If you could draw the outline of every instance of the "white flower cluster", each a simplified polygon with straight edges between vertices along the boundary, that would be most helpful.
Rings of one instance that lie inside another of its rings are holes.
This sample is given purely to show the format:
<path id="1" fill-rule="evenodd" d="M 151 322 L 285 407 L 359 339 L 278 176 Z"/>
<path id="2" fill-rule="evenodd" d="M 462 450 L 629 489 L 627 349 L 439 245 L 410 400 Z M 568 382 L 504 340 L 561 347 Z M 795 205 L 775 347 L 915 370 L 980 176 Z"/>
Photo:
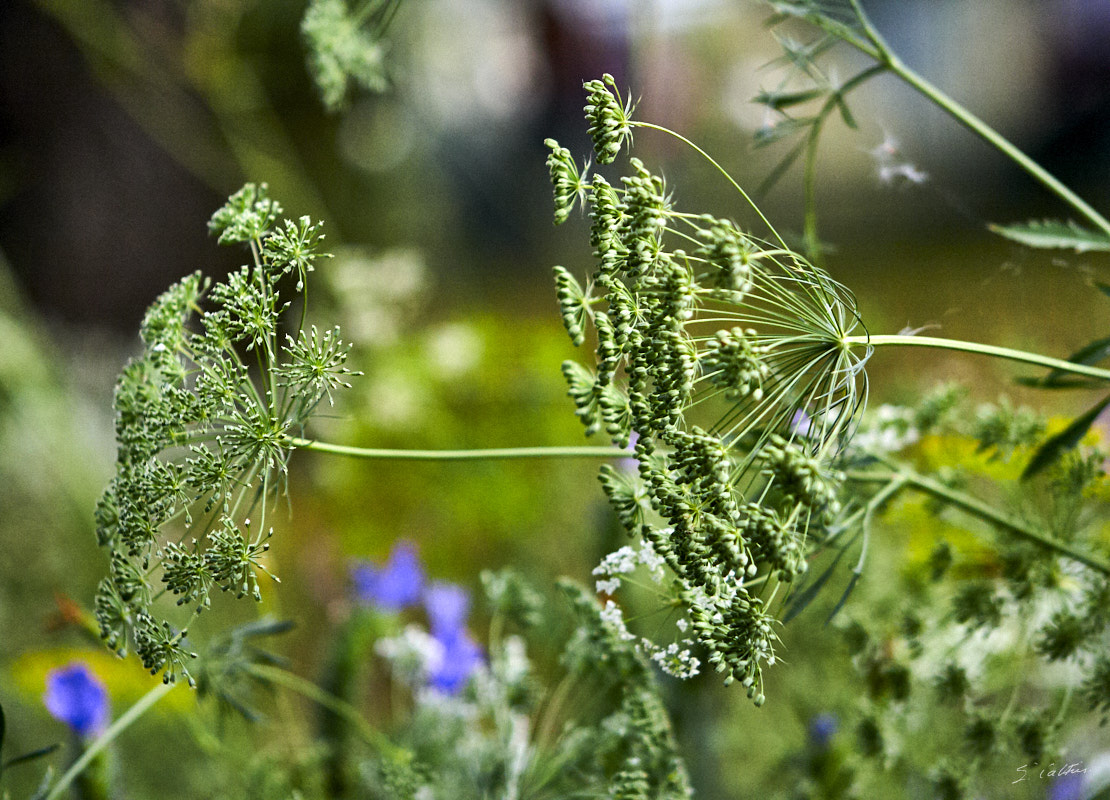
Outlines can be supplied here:
<path id="1" fill-rule="evenodd" d="M 921 436 L 913 423 L 913 410 L 909 408 L 885 404 L 864 418 L 852 442 L 853 446 L 877 455 L 896 453 L 917 442 Z"/>
<path id="2" fill-rule="evenodd" d="M 664 561 L 654 550 L 648 542 L 642 542 L 638 550 L 630 546 L 625 546 L 607 555 L 593 571 L 594 576 L 605 576 L 596 581 L 596 590 L 600 593 L 611 595 L 621 586 L 620 576 L 632 574 L 640 565 L 645 566 L 654 582 L 659 583 L 664 579 Z"/>
<path id="3" fill-rule="evenodd" d="M 607 625 L 612 628 L 621 641 L 632 641 L 636 638 L 627 628 L 620 607 L 611 600 L 607 600 L 600 613 L 601 620 Z"/>
<path id="4" fill-rule="evenodd" d="M 594 585 L 599 593 L 613 595 L 621 587 L 621 576 L 629 575 L 644 566 L 653 581 L 660 585 L 665 577 L 664 562 L 648 542 L 641 542 L 638 548 L 625 546 L 607 555 L 593 571 L 594 576 L 600 576 Z M 685 638 L 664 646 L 659 645 L 646 638 L 639 640 L 639 647 L 668 674 L 680 678 L 688 678 L 698 674 L 700 670 L 700 660 L 691 654 L 692 640 Z M 601 612 L 601 619 L 614 629 L 620 639 L 633 642 L 637 637 L 628 630 L 620 608 L 613 600 L 606 600 Z M 678 631 L 685 634 L 691 625 L 686 617 L 679 617 L 675 622 Z"/>
<path id="5" fill-rule="evenodd" d="M 700 660 L 692 654 L 688 647 L 680 647 L 680 643 L 672 643 L 665 648 L 657 646 L 648 639 L 642 639 L 642 646 L 665 673 L 681 679 L 691 678 L 700 672 Z M 691 644 L 690 640 L 683 640 L 681 644 Z"/>
<path id="6" fill-rule="evenodd" d="M 394 675 L 404 683 L 413 687 L 422 686 L 426 681 L 428 676 L 444 659 L 444 646 L 420 626 L 412 624 L 407 626 L 400 635 L 379 640 L 375 646 L 375 651 L 390 663 Z"/>

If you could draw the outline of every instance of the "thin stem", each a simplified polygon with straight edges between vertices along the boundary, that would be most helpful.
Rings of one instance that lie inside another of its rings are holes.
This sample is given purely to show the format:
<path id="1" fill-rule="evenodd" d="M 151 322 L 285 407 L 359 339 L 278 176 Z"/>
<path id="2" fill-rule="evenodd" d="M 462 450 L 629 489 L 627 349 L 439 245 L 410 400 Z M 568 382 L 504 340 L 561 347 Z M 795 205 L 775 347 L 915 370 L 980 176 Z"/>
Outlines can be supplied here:
<path id="1" fill-rule="evenodd" d="M 160 683 L 148 692 L 96 739 L 88 747 L 51 789 L 43 800 L 56 800 L 87 767 L 91 761 L 113 741 L 122 732 L 167 694 L 175 688 L 175 684 Z"/>
<path id="2" fill-rule="evenodd" d="M 896 334 L 894 335 L 865 335 L 844 337 L 843 342 L 848 345 L 895 346 L 913 346 L 952 350 L 1005 359 L 1074 374 L 1110 381 L 1110 370 L 1023 351 L 991 345 L 936 337 Z"/>
<path id="3" fill-rule="evenodd" d="M 850 92 L 872 78 L 886 71 L 886 64 L 878 63 L 859 73 L 833 92 L 826 100 L 816 117 L 807 136 L 804 170 L 805 213 L 804 228 L 804 238 L 809 256 L 820 265 L 821 259 L 820 243 L 817 230 L 816 201 L 816 166 L 818 145 L 821 131 L 826 120 Z"/>
<path id="4" fill-rule="evenodd" d="M 250 673 L 263 680 L 268 681 L 301 695 L 341 717 L 350 724 L 366 742 L 384 754 L 397 754 L 403 752 L 381 732 L 368 723 L 354 706 L 331 694 L 314 683 L 300 676 L 275 666 L 263 664 L 251 664 L 246 668 Z"/>
<path id="5" fill-rule="evenodd" d="M 885 67 L 950 115 L 964 126 L 1005 155 L 1058 197 L 1067 203 L 1105 233 L 1110 234 L 1110 222 L 1071 190 L 995 130 L 902 62 L 870 22 L 858 0 L 850 0 L 866 35 L 878 52 L 877 58 Z M 858 40 L 844 39 L 871 56 L 877 57 L 870 49 L 861 47 Z"/>
<path id="6" fill-rule="evenodd" d="M 631 126 L 655 130 L 670 135 L 690 147 L 704 158 L 717 170 L 724 176 L 755 212 L 782 246 L 789 250 L 786 242 L 750 197 L 721 165 L 700 147 L 690 140 L 680 134 L 665 127 L 646 122 L 632 121 Z"/>
<path id="7" fill-rule="evenodd" d="M 391 460 L 438 461 L 465 461 L 558 458 L 626 458 L 631 456 L 631 450 L 612 447 L 543 447 L 498 448 L 465 450 L 417 450 L 364 448 L 333 444 L 296 437 L 285 437 L 283 444 L 296 448 L 357 458 Z"/>
<path id="8" fill-rule="evenodd" d="M 896 476 L 889 483 L 870 499 L 866 506 L 861 525 L 863 538 L 859 559 L 852 571 L 857 577 L 862 575 L 869 547 L 871 522 L 875 513 L 882 505 L 901 491 L 907 484 L 906 479 L 901 476 Z"/>
<path id="9" fill-rule="evenodd" d="M 849 481 L 888 483 L 899 478 L 904 486 L 918 490 L 1004 529 L 1013 534 L 1085 565 L 1110 577 L 1110 563 L 1096 556 L 1086 553 L 1058 540 L 1041 530 L 1030 525 L 1024 521 L 1010 516 L 979 499 L 905 468 L 898 467 L 892 472 L 849 471 L 846 476 Z"/>

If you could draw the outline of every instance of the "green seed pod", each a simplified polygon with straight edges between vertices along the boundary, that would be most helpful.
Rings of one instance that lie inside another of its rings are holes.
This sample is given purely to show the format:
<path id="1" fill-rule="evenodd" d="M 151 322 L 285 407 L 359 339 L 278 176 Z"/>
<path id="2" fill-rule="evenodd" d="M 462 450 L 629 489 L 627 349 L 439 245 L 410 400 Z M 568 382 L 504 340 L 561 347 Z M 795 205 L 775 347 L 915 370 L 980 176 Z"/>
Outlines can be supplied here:
<path id="1" fill-rule="evenodd" d="M 604 164 L 611 163 L 619 152 L 624 140 L 631 138 L 631 117 L 634 107 L 630 99 L 622 106 L 617 93 L 615 81 L 612 75 L 606 74 L 601 79 L 584 82 L 583 87 L 588 93 L 587 103 L 584 110 L 589 127 L 588 132 L 592 139 L 599 163 Z"/>

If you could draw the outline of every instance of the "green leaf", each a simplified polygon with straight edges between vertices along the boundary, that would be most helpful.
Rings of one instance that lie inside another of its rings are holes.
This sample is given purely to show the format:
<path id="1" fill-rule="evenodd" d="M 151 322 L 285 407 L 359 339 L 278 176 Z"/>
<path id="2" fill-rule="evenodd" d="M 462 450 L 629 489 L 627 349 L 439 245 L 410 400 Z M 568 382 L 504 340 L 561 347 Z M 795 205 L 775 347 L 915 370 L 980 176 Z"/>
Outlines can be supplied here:
<path id="1" fill-rule="evenodd" d="M 841 597 L 826 619 L 826 624 L 829 624 L 842 609 L 845 605 L 850 596 L 856 587 L 862 575 L 858 572 L 853 572 L 852 576 Z"/>
<path id="2" fill-rule="evenodd" d="M 845 97 L 842 93 L 838 92 L 834 96 L 835 102 L 838 109 L 845 124 L 853 130 L 859 127 L 847 104 Z"/>
<path id="3" fill-rule="evenodd" d="M 768 91 L 766 90 L 759 92 L 752 101 L 764 105 L 773 110 L 778 111 L 808 102 L 821 96 L 827 92 L 822 86 L 809 89 L 790 92 Z"/>
<path id="4" fill-rule="evenodd" d="M 808 607 L 821 591 L 833 574 L 847 548 L 840 549 L 832 563 L 813 581 L 802 591 L 795 595 L 789 606 L 785 611 L 782 620 L 784 624 L 789 623 Z"/>
<path id="5" fill-rule="evenodd" d="M 1042 378 L 1028 378 L 1018 379 L 1018 383 L 1028 386 L 1043 388 L 1075 388 L 1101 384 L 1073 376 L 1068 371 L 1060 369 L 1054 369 Z M 1090 342 L 1068 357 L 1067 361 L 1078 364 L 1089 365 L 1095 364 L 1110 356 L 1110 336 Z"/>
<path id="6" fill-rule="evenodd" d="M 47 796 L 51 785 L 53 781 L 53 769 L 48 767 L 44 774 L 43 778 L 35 792 L 29 800 L 44 800 Z"/>
<path id="7" fill-rule="evenodd" d="M 1094 379 L 1087 379 L 1073 376 L 1056 378 L 1052 374 L 1041 377 L 1018 377 L 1013 380 L 1016 384 L 1032 388 L 1056 390 L 1081 389 L 1090 389 L 1103 387 L 1105 382 Z"/>
<path id="8" fill-rule="evenodd" d="M 783 55 L 767 64 L 767 68 L 792 67 L 815 80 L 823 79 L 823 75 L 819 71 L 815 62 L 817 58 L 838 44 L 839 40 L 835 36 L 827 35 L 814 41 L 806 43 L 797 42 L 786 36 L 773 32 L 773 36 L 783 50 Z M 773 27 L 778 23 L 768 20 L 768 27 Z M 780 23 L 786 18 L 780 18 Z"/>
<path id="9" fill-rule="evenodd" d="M 56 743 L 15 757 L 7 761 L 2 765 L 4 769 L 20 764 L 29 762 L 46 756 L 54 752 L 60 748 L 60 744 Z"/>
<path id="10" fill-rule="evenodd" d="M 787 138 L 808 129 L 814 122 L 816 118 L 812 117 L 799 118 L 785 117 L 768 126 L 762 127 L 755 132 L 753 139 L 754 147 L 762 147 Z"/>
<path id="11" fill-rule="evenodd" d="M 785 174 L 798 158 L 806 150 L 807 140 L 803 138 L 783 157 L 779 161 L 764 180 L 763 180 L 758 188 L 758 194 L 763 195 L 770 191 Z"/>
<path id="12" fill-rule="evenodd" d="M 1040 446 L 1027 465 L 1021 476 L 1022 481 L 1028 479 L 1053 463 L 1066 451 L 1075 447 L 1087 432 L 1098 416 L 1110 403 L 1110 395 L 1107 395 L 1086 412 L 1072 421 L 1064 430 L 1048 439 Z"/>
<path id="13" fill-rule="evenodd" d="M 992 231 L 1004 237 L 1030 247 L 1046 249 L 1071 249 L 1078 253 L 1093 251 L 1110 251 L 1110 236 L 1103 232 L 1086 229 L 1071 221 L 1044 220 L 1006 226 L 994 225 L 989 226 Z"/>

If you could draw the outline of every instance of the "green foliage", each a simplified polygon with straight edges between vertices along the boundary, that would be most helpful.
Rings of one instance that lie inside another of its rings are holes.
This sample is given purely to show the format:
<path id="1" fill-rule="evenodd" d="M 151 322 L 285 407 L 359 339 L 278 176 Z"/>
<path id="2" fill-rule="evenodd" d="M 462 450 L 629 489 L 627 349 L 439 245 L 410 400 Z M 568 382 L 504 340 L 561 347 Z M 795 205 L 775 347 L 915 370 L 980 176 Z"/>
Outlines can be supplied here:
<path id="1" fill-rule="evenodd" d="M 1070 249 L 1077 253 L 1110 251 L 1110 235 L 1100 231 L 1093 231 L 1083 227 L 1072 221 L 1064 222 L 1048 220 L 1010 225 L 992 225 L 991 230 L 1006 238 L 1028 247 L 1047 249 Z"/>
<path id="2" fill-rule="evenodd" d="M 349 8 L 347 0 L 310 0 L 301 24 L 301 30 L 308 53 L 308 66 L 324 105 L 330 112 L 338 111 L 346 105 L 351 85 L 373 92 L 382 92 L 389 86 L 385 62 L 387 49 L 384 36 L 402 0 L 362 0 L 357 10 Z"/>
<path id="3" fill-rule="evenodd" d="M 947 387 L 921 399 L 918 412 L 903 415 L 883 407 L 869 416 L 928 420 L 930 434 L 903 440 L 896 468 L 904 477 L 913 472 L 960 477 L 906 488 L 930 488 L 924 499 L 906 496 L 903 489 L 887 507 L 884 537 L 893 537 L 885 563 L 897 564 L 897 577 L 866 590 L 842 631 L 866 695 L 857 720 L 859 762 L 853 782 L 866 796 L 928 779 L 938 793 L 969 797 L 1001 780 L 1012 781 L 1013 765 L 1061 758 L 1068 741 L 1066 734 L 1085 724 L 1081 694 L 1093 709 L 1108 615 L 1097 609 L 1108 585 L 1104 571 L 1079 566 L 1044 546 L 1049 531 L 1090 551 L 1101 552 L 1099 527 L 1104 508 L 1105 475 L 1089 466 L 1106 458 L 1090 434 L 1074 451 L 1017 487 L 1022 471 L 1045 440 L 1043 431 L 1034 438 L 998 434 L 1015 426 L 998 422 L 1028 415 L 1006 402 L 980 406 L 972 416 Z M 1015 504 L 1040 538 L 1024 541 L 1008 538 L 1001 516 L 977 516 L 982 506 L 946 501 L 948 492 L 965 491 Z M 1074 672 L 1066 680 L 1049 665 L 1066 661 Z M 867 418 L 860 425 L 861 437 L 868 436 L 872 424 Z M 892 463 L 892 455 L 871 451 L 883 461 Z"/>
<path id="4" fill-rule="evenodd" d="M 294 434 L 303 430 L 320 401 L 348 383 L 347 349 L 336 328 L 319 335 L 315 327 L 286 335 L 284 346 L 278 340 L 288 302 L 281 298 L 285 276 L 296 273 L 298 287 L 321 254 L 319 226 L 306 218 L 278 225 L 281 206 L 269 197 L 265 185 L 248 184 L 214 214 L 208 228 L 224 243 L 248 244 L 253 261 L 215 284 L 195 272 L 164 293 L 148 310 L 140 329 L 145 350 L 122 371 L 115 393 L 117 453 L 116 473 L 97 506 L 97 539 L 110 553 L 110 571 L 98 589 L 94 608 L 103 639 L 123 656 L 132 638 L 145 667 L 170 681 L 182 676 L 193 682 L 188 665 L 193 656 L 185 644 L 188 623 L 180 629 L 161 616 L 155 602 L 166 591 L 177 597 L 177 605 L 193 606 L 193 617 L 209 606 L 212 589 L 261 600 L 258 578 L 273 529 L 266 526 L 267 504 L 284 479 Z M 171 533 L 179 524 L 193 532 L 188 544 Z M 259 375 L 251 375 L 250 361 L 258 362 Z M 258 511 L 258 525 L 245 516 Z"/>
<path id="5" fill-rule="evenodd" d="M 631 543 L 607 555 L 595 571 L 596 593 L 564 583 L 579 624 L 563 658 L 569 674 L 553 689 L 526 656 L 522 637 L 500 635 L 503 623 L 549 632 L 558 616 L 519 575 L 482 574 L 493 612 L 486 670 L 459 697 L 436 696 L 403 669 L 429 640 L 417 626 L 378 643 L 398 685 L 361 706 L 372 641 L 396 623 L 354 614 L 331 637 L 322 689 L 274 668 L 280 659 L 253 642 L 285 627 L 265 620 L 233 630 L 195 656 L 190 636 L 216 591 L 259 600 L 272 529 L 266 525 L 274 494 L 284 488 L 289 457 L 319 404 L 349 386 L 348 351 L 338 330 L 297 324 L 287 287 L 300 291 L 322 257 L 320 226 L 306 217 L 287 221 L 262 184 L 243 187 L 211 221 L 221 243 L 247 245 L 252 262 L 218 283 L 190 275 L 161 297 L 142 322 L 143 353 L 122 374 L 115 397 L 118 453 L 115 477 L 96 508 L 97 536 L 110 565 L 94 603 L 101 634 L 121 655 L 133 647 L 151 672 L 196 682 L 201 694 L 258 721 L 254 689 L 292 685 L 327 709 L 313 738 L 290 714 L 257 738 L 282 741 L 237 775 L 246 796 L 407 798 L 517 796 L 690 797 L 691 789 L 654 672 L 690 678 L 705 660 L 762 706 L 765 667 L 776 663 L 786 623 L 842 580 L 841 567 L 860 556 L 830 617 L 843 621 L 860 697 L 847 733 L 831 747 L 810 742 L 792 796 L 970 796 L 1010 780 L 1015 757 L 1042 762 L 1060 753 L 1086 710 L 1110 716 L 1110 665 L 1104 653 L 1109 614 L 1104 461 L 1096 420 L 1106 401 L 1066 424 L 1004 400 L 969 410 L 956 387 L 946 387 L 904 408 L 885 406 L 863 416 L 869 349 L 851 293 L 776 236 L 763 240 L 730 220 L 681 212 L 663 179 L 634 157 L 615 186 L 548 139 L 557 225 L 581 202 L 589 212 L 596 269 L 584 283 L 560 266 L 554 274 L 564 326 L 575 346 L 597 343 L 590 367 L 568 360 L 562 370 L 587 435 L 603 434 L 629 458 L 600 470 L 599 481 Z M 759 137 L 763 143 L 801 136 L 783 164 L 804 153 L 811 168 L 822 126 L 835 112 L 854 127 L 846 96 L 870 77 L 898 67 L 853 0 L 842 2 L 774 2 L 775 24 L 798 19 L 817 25 L 818 39 L 803 44 L 781 35 L 788 80 L 758 97 L 776 120 Z M 360 9 L 313 0 L 303 21 L 312 69 L 328 108 L 342 106 L 353 83 L 375 91 L 385 84 L 383 33 L 399 2 L 367 0 Z M 497 497 L 501 518 L 491 522 L 465 485 L 498 495 L 491 478 L 417 477 L 425 527 L 436 532 L 436 504 L 475 507 L 473 525 L 519 529 L 527 492 Z M 599 163 L 612 163 L 632 141 L 634 104 L 608 76 L 588 83 L 587 123 Z M 1103 234 L 1068 222 L 1003 228 L 1011 239 L 1081 252 L 1106 249 Z M 454 396 L 401 407 L 423 431 L 474 433 Z M 843 83 L 817 61 L 840 40 L 864 51 L 877 62 Z M 1029 384 L 1054 388 L 1101 385 L 1103 378 L 1077 378 L 1063 365 Z M 390 695 L 391 741 L 362 720 L 361 713 Z M 406 363 L 404 377 L 448 395 L 446 376 Z M 1070 357 L 1075 366 L 1104 361 L 1108 340 L 1099 338 Z M 453 390 L 481 394 L 518 380 L 511 374 Z M 819 658 L 805 641 L 790 653 L 796 664 Z M 537 392 L 520 391 L 505 406 L 535 405 Z M 666 621 L 636 619 L 645 598 Z M 352 780 L 340 794 L 325 784 L 337 772 Z M 571 551 L 561 534 L 548 549 Z M 388 413 L 368 402 L 378 426 Z M 805 232 L 815 258 L 815 222 Z M 442 487 L 429 507 L 427 485 Z"/>
<path id="6" fill-rule="evenodd" d="M 1110 575 L 1097 525 L 1105 454 L 1084 446 L 1105 401 L 1049 437 L 1040 415 L 1005 398 L 967 413 L 958 387 L 944 387 L 907 409 L 884 406 L 861 420 L 867 356 L 851 350 L 871 340 L 850 333 L 859 320 L 852 296 L 783 242 L 763 242 L 731 222 L 678 212 L 661 179 L 633 157 L 619 187 L 596 175 L 586 196 L 596 268 L 585 288 L 559 266 L 556 281 L 565 326 L 578 346 L 590 321 L 596 334 L 595 369 L 563 363 L 571 398 L 589 436 L 604 429 L 616 446 L 635 436 L 635 471 L 602 468 L 600 479 L 621 525 L 641 542 L 606 556 L 597 570 L 597 591 L 612 595 L 634 571 L 651 578 L 657 601 L 681 613 L 671 645 L 629 631 L 615 602 L 602 612 L 620 632 L 675 676 L 696 674 L 699 650 L 729 681 L 740 680 L 757 706 L 764 702 L 762 666 L 775 664 L 780 619 L 792 618 L 831 583 L 840 558 L 859 542 L 859 558 L 832 617 L 864 578 L 875 519 L 909 492 L 924 494 L 922 521 L 970 528 L 981 541 L 971 554 L 928 532 L 929 546 L 912 576 L 913 607 L 903 599 L 894 615 L 873 613 L 853 625 L 852 653 L 867 697 L 856 726 L 856 750 L 865 760 L 852 779 L 859 786 L 879 786 L 880 772 L 893 766 L 903 780 L 926 781 L 940 797 L 966 797 L 1011 754 L 1044 757 L 1060 746 L 1055 734 L 1077 688 L 1094 711 L 1103 711 L 1105 615 L 1094 610 Z M 854 1 L 836 8 L 819 4 L 775 4 L 781 15 L 806 18 L 827 35 L 808 48 L 785 43 L 786 63 L 817 85 L 806 89 L 765 92 L 761 101 L 777 114 L 824 97 L 820 113 L 805 120 L 784 118 L 784 131 L 810 130 L 804 144 L 811 165 L 823 119 L 836 108 L 854 125 L 843 101 L 847 91 L 896 64 Z M 592 81 L 586 113 L 599 162 L 610 162 L 625 144 L 624 130 L 654 126 L 617 115 L 620 104 L 601 81 Z M 842 39 L 878 60 L 841 88 L 826 80 L 813 59 Z M 1071 365 L 1094 364 L 1106 354 L 1098 340 L 1052 370 L 1049 383 L 1073 384 Z M 559 222 L 570 210 L 571 168 L 552 169 Z M 1083 677 L 1061 691 L 1044 664 L 1067 660 Z M 942 729 L 963 748 L 958 761 L 940 736 L 918 751 L 909 744 Z M 955 458 L 916 457 L 943 442 L 956 443 Z M 830 551 L 832 562 L 806 584 L 806 566 Z M 1027 669 L 1017 687 L 1000 687 L 998 675 Z M 990 643 L 1014 628 L 1021 645 L 1012 649 Z M 1012 711 L 1018 695 L 1038 698 L 1021 714 Z M 812 215 L 807 218 L 807 241 L 816 242 Z M 606 400 L 614 386 L 621 403 Z"/>
<path id="7" fill-rule="evenodd" d="M 392 664 L 394 680 L 409 686 L 415 694 L 411 711 L 397 726 L 393 739 L 400 749 L 380 747 L 357 769 L 366 796 L 386 798 L 413 796 L 432 799 L 593 795 L 641 800 L 692 798 L 685 769 L 650 666 L 587 591 L 567 580 L 559 585 L 572 610 L 573 631 L 563 650 L 565 673 L 556 684 L 546 685 L 527 656 L 524 638 L 513 635 L 489 640 L 489 665 L 474 675 L 466 689 L 457 695 L 446 695 L 419 687 L 419 671 L 410 668 L 427 653 L 427 633 L 412 625 L 396 636 L 380 640 L 375 648 Z M 488 573 L 484 579 L 492 606 L 499 614 L 508 605 L 554 618 L 566 617 L 567 607 L 555 608 L 514 572 Z M 586 705 L 567 703 L 569 714 L 561 708 L 564 696 L 592 698 Z"/>

